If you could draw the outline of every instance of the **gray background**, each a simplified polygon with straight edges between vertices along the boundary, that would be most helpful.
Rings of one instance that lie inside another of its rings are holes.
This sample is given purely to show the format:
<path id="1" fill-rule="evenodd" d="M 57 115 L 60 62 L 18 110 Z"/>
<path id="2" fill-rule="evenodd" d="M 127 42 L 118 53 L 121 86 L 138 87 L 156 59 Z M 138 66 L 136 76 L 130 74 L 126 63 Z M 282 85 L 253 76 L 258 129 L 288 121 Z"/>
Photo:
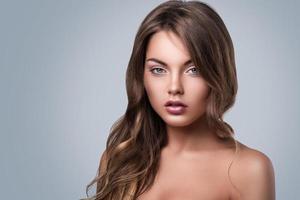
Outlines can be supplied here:
<path id="1" fill-rule="evenodd" d="M 148 12 L 162 1 L 94 1 L 90 0 L 72 1 L 23 1 L 9 0 L 0 2 L 0 102 L 0 159 L 0 189 L 1 199 L 51 200 L 55 199 L 68 200 L 78 199 L 85 196 L 85 186 L 96 174 L 100 154 L 104 148 L 109 129 L 113 123 L 125 110 L 127 103 L 125 87 L 125 72 L 131 51 L 135 34 L 139 25 Z M 246 1 L 234 0 L 222 1 L 206 0 L 223 18 L 234 42 L 239 84 L 237 101 L 233 108 L 224 117 L 235 129 L 237 139 L 247 145 L 263 152 L 272 159 L 275 170 L 277 199 L 293 200 L 298 197 L 300 175 L 297 169 L 300 165 L 299 156 L 299 104 L 300 100 L 299 87 L 299 57 L 300 47 L 299 43 L 300 27 L 298 12 L 300 8 L 299 1 Z"/>

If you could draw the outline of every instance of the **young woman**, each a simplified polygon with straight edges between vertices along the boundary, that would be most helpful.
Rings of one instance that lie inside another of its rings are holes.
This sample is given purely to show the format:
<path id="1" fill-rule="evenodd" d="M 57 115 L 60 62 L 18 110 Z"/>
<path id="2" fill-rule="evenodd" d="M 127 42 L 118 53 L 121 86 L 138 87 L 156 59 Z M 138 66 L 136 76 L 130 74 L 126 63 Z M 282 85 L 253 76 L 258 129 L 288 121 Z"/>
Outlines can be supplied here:
<path id="1" fill-rule="evenodd" d="M 97 177 L 87 186 L 87 190 L 96 183 L 96 195 L 90 199 L 101 200 L 209 200 L 275 200 L 275 187 L 274 172 L 271 160 L 264 154 L 237 141 L 234 137 L 233 128 L 223 120 L 223 114 L 234 105 L 237 89 L 237 79 L 234 56 L 234 50 L 231 38 L 220 16 L 207 4 L 197 1 L 168 1 L 159 5 L 147 15 L 140 26 L 135 39 L 133 49 L 126 73 L 126 84 L 128 99 L 128 106 L 124 115 L 120 117 L 112 127 L 106 144 L 106 148 L 101 157 Z"/>

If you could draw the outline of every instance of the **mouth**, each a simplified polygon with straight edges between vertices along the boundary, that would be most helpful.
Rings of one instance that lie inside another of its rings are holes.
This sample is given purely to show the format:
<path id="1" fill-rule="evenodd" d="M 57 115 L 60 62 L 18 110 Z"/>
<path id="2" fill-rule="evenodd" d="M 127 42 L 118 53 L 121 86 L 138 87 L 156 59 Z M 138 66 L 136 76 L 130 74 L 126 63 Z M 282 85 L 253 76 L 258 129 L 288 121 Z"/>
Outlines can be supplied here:
<path id="1" fill-rule="evenodd" d="M 165 105 L 167 108 L 168 106 L 175 107 L 187 107 L 187 105 L 180 101 L 174 101 L 170 100 L 166 102 Z"/>
<path id="2" fill-rule="evenodd" d="M 185 111 L 185 107 L 186 107 L 188 106 L 180 101 L 168 101 L 165 105 L 166 109 L 170 114 L 175 115 L 179 115 L 184 113 Z"/>

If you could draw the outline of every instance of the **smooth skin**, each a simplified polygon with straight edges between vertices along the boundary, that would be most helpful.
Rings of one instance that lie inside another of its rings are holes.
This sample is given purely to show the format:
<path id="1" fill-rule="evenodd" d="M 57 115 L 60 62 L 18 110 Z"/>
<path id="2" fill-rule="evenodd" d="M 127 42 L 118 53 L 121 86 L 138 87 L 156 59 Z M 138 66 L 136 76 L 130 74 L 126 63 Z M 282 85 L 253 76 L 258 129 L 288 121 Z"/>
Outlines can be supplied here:
<path id="1" fill-rule="evenodd" d="M 166 123 L 168 142 L 161 152 L 160 166 L 154 182 L 151 188 L 141 195 L 137 200 L 235 200 L 239 199 L 244 200 L 275 200 L 275 184 L 274 171 L 271 160 L 264 154 L 257 150 L 250 148 L 238 141 L 241 151 L 234 160 L 235 147 L 233 140 L 223 140 L 218 138 L 215 133 L 208 129 L 207 123 L 205 119 L 205 110 L 209 88 L 206 82 L 190 60 L 190 55 L 180 39 L 174 33 L 165 31 L 159 31 L 152 36 L 147 47 L 144 75 L 144 84 L 151 106 Z M 181 115 L 173 115 L 167 112 L 164 105 L 169 100 L 180 100 L 187 105 L 186 112 Z M 233 158 L 234 161 L 230 169 L 230 179 L 228 176 L 228 168 Z"/>

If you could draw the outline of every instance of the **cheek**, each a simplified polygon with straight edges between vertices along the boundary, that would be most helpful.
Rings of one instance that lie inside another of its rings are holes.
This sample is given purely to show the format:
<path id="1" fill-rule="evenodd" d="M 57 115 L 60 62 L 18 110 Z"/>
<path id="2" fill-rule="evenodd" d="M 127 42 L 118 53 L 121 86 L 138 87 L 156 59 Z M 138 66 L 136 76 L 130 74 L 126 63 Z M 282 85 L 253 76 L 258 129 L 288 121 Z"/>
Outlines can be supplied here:
<path id="1" fill-rule="evenodd" d="M 162 88 L 158 81 L 153 80 L 146 77 L 144 79 L 144 86 L 148 97 L 150 102 L 152 105 L 158 103 L 159 100 L 162 95 L 161 94 Z"/>
<path id="2" fill-rule="evenodd" d="M 197 104 L 200 105 L 205 104 L 209 93 L 209 88 L 207 84 L 204 79 L 203 81 L 202 79 L 200 80 L 191 81 L 189 84 L 189 99 L 191 99 L 193 104 Z"/>

